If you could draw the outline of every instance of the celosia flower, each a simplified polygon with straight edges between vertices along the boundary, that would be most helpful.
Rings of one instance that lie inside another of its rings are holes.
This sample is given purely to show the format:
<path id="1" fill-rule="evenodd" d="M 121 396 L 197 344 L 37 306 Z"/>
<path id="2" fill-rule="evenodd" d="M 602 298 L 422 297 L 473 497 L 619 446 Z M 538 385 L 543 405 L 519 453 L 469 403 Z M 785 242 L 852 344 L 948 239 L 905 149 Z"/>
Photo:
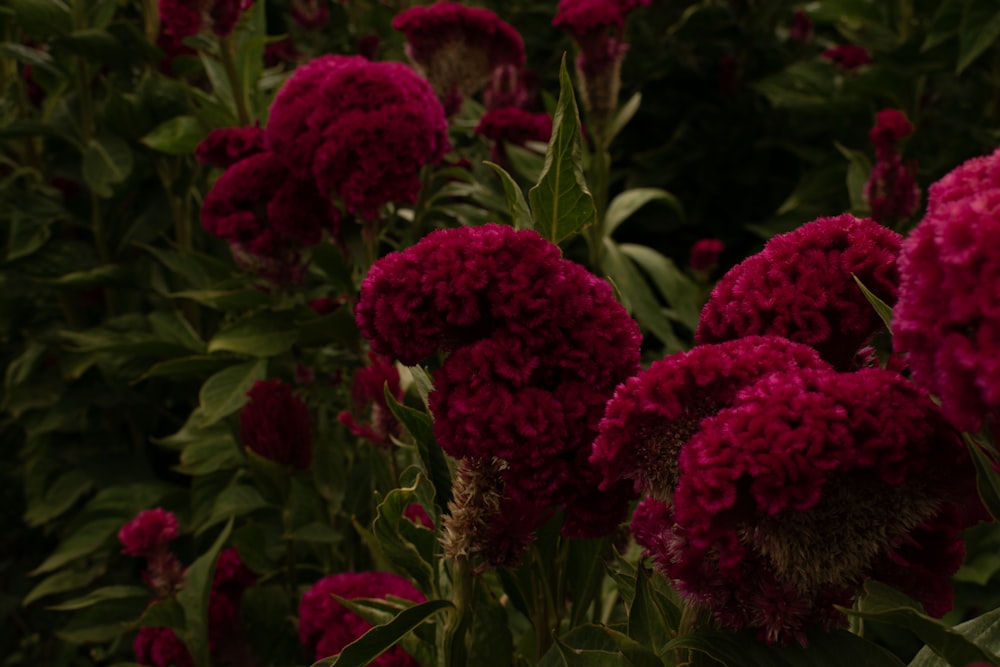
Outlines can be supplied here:
<path id="1" fill-rule="evenodd" d="M 359 326 L 376 351 L 414 365 L 439 350 L 451 353 L 436 373 L 429 404 L 435 416 L 435 434 L 443 449 L 456 458 L 472 458 L 491 464 L 499 460 L 503 499 L 532 506 L 541 521 L 560 504 L 572 515 L 578 498 L 581 512 L 598 505 L 590 498 L 601 476 L 586 461 L 604 406 L 616 386 L 637 370 L 640 337 L 636 325 L 614 299 L 610 286 L 560 256 L 559 250 L 536 233 L 490 224 L 481 227 L 434 231 L 410 249 L 384 257 L 373 266 L 363 284 L 356 315 Z M 603 522 L 590 515 L 592 535 L 617 523 L 625 504 L 621 489 L 607 489 Z M 583 520 L 566 523 L 565 531 L 587 530 Z"/>
<path id="2" fill-rule="evenodd" d="M 657 564 L 690 602 L 710 610 L 719 622 L 731 628 L 757 628 L 767 641 L 804 640 L 804 633 L 813 626 L 829 628 L 845 621 L 833 605 L 849 606 L 867 578 L 894 567 L 920 569 L 916 582 L 896 573 L 891 582 L 938 614 L 951 605 L 947 581 L 962 559 L 942 558 L 942 553 L 956 553 L 958 531 L 968 526 L 951 524 L 951 533 L 939 529 L 940 522 L 966 517 L 975 475 L 964 447 L 928 397 L 903 377 L 891 371 L 868 369 L 849 373 L 810 369 L 768 375 L 739 392 L 732 405 L 703 420 L 681 451 L 673 505 L 647 500 L 638 516 L 638 536 Z"/>
<path id="3" fill-rule="evenodd" d="M 803 10 L 796 10 L 793 15 L 789 31 L 789 38 L 793 41 L 800 43 L 806 43 L 812 40 L 814 33 L 814 25 Z"/>
<path id="4" fill-rule="evenodd" d="M 875 126 L 870 130 L 869 135 L 871 141 L 876 150 L 876 154 L 879 159 L 890 158 L 898 153 L 898 143 L 913 133 L 913 126 L 904 113 L 896 109 L 888 108 L 877 113 Z"/>
<path id="5" fill-rule="evenodd" d="M 284 162 L 270 152 L 261 152 L 246 157 L 231 165 L 216 181 L 205 199 L 201 214 L 202 225 L 206 230 L 230 243 L 236 260 L 245 266 L 276 282 L 295 282 L 302 272 L 300 251 L 321 241 L 323 228 L 337 232 L 336 212 L 331 203 L 319 194 L 311 182 L 293 177 Z"/>
<path id="6" fill-rule="evenodd" d="M 996 241 L 1000 232 L 1000 189 L 991 188 L 968 194 L 963 191 L 971 184 L 952 177 L 950 182 L 963 192 L 958 199 L 945 188 L 937 187 L 938 202 L 904 242 L 900 263 L 901 285 L 893 322 L 895 350 L 906 354 L 913 379 L 940 398 L 944 414 L 957 428 L 977 432 L 985 419 L 1000 419 L 1000 301 L 997 296 L 1000 283 L 1000 248 Z M 965 171 L 990 165 L 980 162 L 958 168 Z"/>
<path id="7" fill-rule="evenodd" d="M 293 394 L 291 387 L 278 378 L 261 381 L 257 381 L 247 393 L 250 399 L 240 415 L 241 441 L 258 455 L 280 464 L 289 465 L 300 470 L 308 469 L 312 458 L 312 439 L 309 410 L 305 403 Z"/>
<path id="8" fill-rule="evenodd" d="M 761 252 L 748 258 L 725 274 L 716 286 L 702 312 L 696 338 L 699 343 L 715 343 L 751 335 L 777 335 L 815 347 L 823 359 L 841 369 L 849 369 L 859 349 L 884 325 L 855 282 L 854 275 L 873 293 L 891 306 L 895 301 L 898 278 L 896 263 L 902 237 L 870 219 L 859 219 L 846 213 L 838 217 L 819 218 L 789 233 L 773 237 Z"/>
<path id="9" fill-rule="evenodd" d="M 258 126 L 245 127 L 223 128 L 212 130 L 207 137 L 198 144 L 194 154 L 197 160 L 202 164 L 224 169 L 245 158 L 265 151 L 264 131 Z"/>
<path id="10" fill-rule="evenodd" d="M 826 50 L 822 53 L 822 57 L 838 65 L 846 70 L 852 70 L 871 63 L 872 59 L 870 53 L 862 47 L 855 45 L 840 45 Z"/>
<path id="11" fill-rule="evenodd" d="M 427 78 L 440 99 L 449 101 L 448 115 L 457 111 L 463 97 L 474 94 L 486 86 L 496 68 L 503 66 L 523 67 L 525 59 L 524 43 L 517 31 L 490 10 L 465 6 L 455 2 L 438 2 L 429 6 L 416 6 L 402 12 L 393 19 L 392 27 L 406 35 L 406 55 Z"/>
<path id="12" fill-rule="evenodd" d="M 502 165 L 507 164 L 504 143 L 509 143 L 523 147 L 528 141 L 549 142 L 552 129 L 552 120 L 548 113 L 532 113 L 513 106 L 488 111 L 482 116 L 473 133 L 482 135 L 493 141 L 492 160 Z"/>
<path id="13" fill-rule="evenodd" d="M 216 36 L 225 37 L 231 34 L 239 18 L 252 5 L 252 0 L 159 0 L 159 10 L 161 23 L 165 32 L 178 41 L 195 35 L 209 28 Z"/>
<path id="14" fill-rule="evenodd" d="M 407 580 L 397 575 L 386 572 L 348 572 L 326 576 L 319 580 L 302 596 L 299 606 L 299 640 L 318 660 L 339 653 L 344 647 L 364 634 L 371 626 L 367 621 L 350 611 L 331 596 L 335 594 L 345 599 L 366 598 L 385 598 L 392 596 L 419 603 L 425 601 L 425 596 Z M 417 663 L 398 646 L 394 646 L 369 664 L 378 667 L 416 667 Z"/>
<path id="15" fill-rule="evenodd" d="M 889 224 L 910 218 L 920 204 L 920 189 L 916 182 L 915 163 L 904 164 L 897 154 L 886 159 L 880 159 L 873 169 L 863 191 L 864 198 L 871 211 L 871 217 L 876 221 L 883 224 Z"/>
<path id="16" fill-rule="evenodd" d="M 412 503 L 404 509 L 403 516 L 415 524 L 421 526 L 430 530 L 434 530 L 435 526 L 433 521 L 423 506 L 418 503 Z"/>
<path id="17" fill-rule="evenodd" d="M 437 161 L 448 148 L 447 123 L 440 103 L 426 82 L 410 68 L 402 64 L 387 62 L 374 63 L 358 56 L 322 56 L 299 68 L 279 92 L 271 108 L 267 134 L 269 144 L 297 178 L 311 178 L 320 192 L 337 196 L 348 211 L 370 220 L 377 217 L 379 207 L 388 202 L 414 203 L 420 186 L 419 172 L 423 165 Z"/>
<path id="18" fill-rule="evenodd" d="M 321 4 L 320 0 L 292 0 L 292 16 L 294 21 L 301 27 L 308 30 L 321 27 L 327 23 L 329 19 L 329 10 L 325 4 Z"/>
<path id="19" fill-rule="evenodd" d="M 220 552 L 217 561 L 209 598 L 208 618 L 210 649 L 215 664 L 247 664 L 253 662 L 253 656 L 246 641 L 243 626 L 241 602 L 245 590 L 257 583 L 257 575 L 244 564 L 235 547 L 229 547 Z"/>
<path id="20" fill-rule="evenodd" d="M 142 511 L 133 519 L 125 524 L 118 533 L 118 537 L 123 546 L 122 553 L 134 556 L 149 556 L 166 550 L 170 542 L 177 538 L 178 532 L 178 522 L 175 514 L 159 508 Z"/>
<path id="21" fill-rule="evenodd" d="M 945 205 L 993 189 L 1000 189 L 1000 147 L 991 154 L 970 159 L 957 167 L 929 187 L 927 210 L 928 214 Z"/>
<path id="22" fill-rule="evenodd" d="M 384 393 L 386 385 L 395 399 L 400 402 L 403 397 L 399 373 L 396 366 L 372 352 L 369 357 L 371 363 L 355 372 L 352 383 L 351 392 L 354 414 L 346 409 L 338 415 L 338 420 L 343 424 L 356 436 L 364 438 L 381 447 L 391 446 L 391 438 L 400 434 L 399 425 L 389 408 Z M 354 417 L 368 412 L 369 418 L 360 422 Z"/>
<path id="23" fill-rule="evenodd" d="M 718 263 L 721 252 L 725 249 L 725 245 L 721 240 L 715 239 L 701 239 L 694 244 L 691 250 L 689 264 L 694 271 L 705 272 L 709 271 L 714 268 Z"/>
<path id="24" fill-rule="evenodd" d="M 830 368 L 812 348 L 775 336 L 750 336 L 716 345 L 700 345 L 687 352 L 674 354 L 654 363 L 645 371 L 621 384 L 608 404 L 589 460 L 603 471 L 605 485 L 627 480 L 633 484 L 636 494 L 642 493 L 669 500 L 677 482 L 677 459 L 682 447 L 697 431 L 701 420 L 732 404 L 737 392 L 769 374 L 807 368 L 815 369 Z"/>
<path id="25" fill-rule="evenodd" d="M 162 627 L 140 627 L 133 644 L 137 664 L 153 667 L 193 667 L 194 662 L 188 649 L 171 628 Z"/>
<path id="26" fill-rule="evenodd" d="M 506 107 L 512 107 L 525 108 L 534 95 L 534 90 L 537 86 L 537 77 L 511 65 L 504 65 L 494 69 L 489 84 L 483 92 L 483 100 L 485 108 L 489 111 Z"/>

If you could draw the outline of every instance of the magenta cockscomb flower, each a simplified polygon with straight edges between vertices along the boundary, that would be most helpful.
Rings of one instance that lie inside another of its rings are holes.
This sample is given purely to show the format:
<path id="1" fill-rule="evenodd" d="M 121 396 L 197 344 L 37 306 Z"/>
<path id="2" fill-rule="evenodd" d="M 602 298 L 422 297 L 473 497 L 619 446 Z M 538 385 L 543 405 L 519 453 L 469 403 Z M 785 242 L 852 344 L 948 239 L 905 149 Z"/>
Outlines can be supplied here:
<path id="1" fill-rule="evenodd" d="M 122 553 L 134 556 L 148 556 L 166 550 L 171 542 L 178 537 L 178 521 L 174 514 L 160 508 L 141 511 L 135 518 L 125 524 L 118 533 L 119 540 L 123 546 Z"/>
<path id="2" fill-rule="evenodd" d="M 526 108 L 537 93 L 538 79 L 534 73 L 509 65 L 504 65 L 494 69 L 489 84 L 483 92 L 483 104 L 488 111 L 509 107 Z"/>
<path id="3" fill-rule="evenodd" d="M 878 161 L 872 171 L 863 191 L 863 196 L 871 211 L 871 218 L 882 224 L 890 224 L 910 218 L 919 206 L 921 192 L 916 180 L 916 163 L 904 163 L 897 154 Z"/>
<path id="4" fill-rule="evenodd" d="M 372 626 L 367 621 L 350 611 L 331 596 L 335 594 L 345 599 L 368 598 L 385 599 L 390 596 L 419 603 L 427 599 L 407 580 L 391 572 L 349 572 L 329 575 L 319 580 L 302 596 L 299 606 L 299 640 L 318 660 L 339 653 L 344 647 L 364 634 Z M 415 667 L 418 663 L 396 645 L 368 664 L 378 667 Z"/>
<path id="5" fill-rule="evenodd" d="M 149 627 L 140 627 L 133 643 L 133 648 L 137 664 L 153 667 L 193 667 L 194 661 L 186 646 L 171 628 Z"/>
<path id="6" fill-rule="evenodd" d="M 813 627 L 830 628 L 846 621 L 834 605 L 849 606 L 866 579 L 886 572 L 895 584 L 938 614 L 949 606 L 947 580 L 961 561 L 941 555 L 955 552 L 958 531 L 967 527 L 975 474 L 962 443 L 928 396 L 898 373 L 870 368 L 851 373 L 809 369 L 768 375 L 739 392 L 732 405 L 703 420 L 680 452 L 678 481 L 671 504 L 653 499 L 644 502 L 637 516 L 637 537 L 686 599 L 709 610 L 721 624 L 735 629 L 756 628 L 767 641 L 804 641 L 805 632 Z M 916 583 L 891 566 L 920 570 Z M 944 532 L 939 525 L 946 520 L 966 522 Z"/>
<path id="7" fill-rule="evenodd" d="M 344 410 L 338 416 L 338 420 L 343 424 L 356 436 L 364 438 L 381 447 L 389 447 L 392 443 L 392 437 L 400 435 L 400 426 L 390 410 L 384 392 L 387 385 L 392 397 L 401 402 L 404 393 L 401 387 L 399 372 L 394 364 L 374 353 L 369 355 L 370 364 L 356 371 L 352 381 L 351 394 L 354 411 Z"/>
<path id="8" fill-rule="evenodd" d="M 927 210 L 928 214 L 934 212 L 938 207 L 979 194 L 987 190 L 1000 189 L 1000 147 L 991 154 L 973 158 L 961 164 L 929 187 Z"/>
<path id="9" fill-rule="evenodd" d="M 423 506 L 418 503 L 412 503 L 404 509 L 403 516 L 415 524 L 421 526 L 430 530 L 434 530 L 435 526 L 433 521 Z"/>
<path id="10" fill-rule="evenodd" d="M 815 369 L 830 368 L 812 348 L 775 336 L 751 336 L 715 345 L 700 345 L 687 352 L 674 354 L 652 364 L 649 369 L 627 380 L 618 387 L 607 407 L 589 460 L 603 472 L 605 485 L 628 479 L 636 492 L 666 499 L 671 497 L 677 481 L 677 460 L 682 447 L 697 431 L 701 420 L 732 404 L 737 392 L 770 374 L 808 368 Z"/>
<path id="11" fill-rule="evenodd" d="M 984 422 L 1000 420 L 1000 249 L 996 242 L 1000 229 L 1000 189 L 991 187 L 956 199 L 944 188 L 937 188 L 939 201 L 904 242 L 900 263 L 901 285 L 893 322 L 895 350 L 906 354 L 913 379 L 940 398 L 944 414 L 957 428 L 977 432 Z M 952 178 L 957 187 L 965 189 L 968 184 Z M 990 166 L 982 162 L 959 169 Z"/>
<path id="12" fill-rule="evenodd" d="M 371 62 L 359 56 L 322 56 L 299 68 L 278 94 L 271 108 L 267 134 L 269 144 L 296 177 L 312 180 L 320 192 L 338 197 L 347 211 L 369 220 L 377 217 L 379 207 L 389 202 L 413 203 L 421 186 L 418 172 L 424 165 L 438 161 L 449 146 L 444 110 L 426 81 L 404 64 L 388 62 Z"/>
<path id="13" fill-rule="evenodd" d="M 214 129 L 196 148 L 194 155 L 201 164 L 226 169 L 244 158 L 266 151 L 264 132 L 261 128 L 255 126 Z"/>
<path id="14" fill-rule="evenodd" d="M 482 116 L 473 133 L 484 136 L 493 142 L 491 159 L 501 165 L 507 164 L 504 143 L 523 146 L 530 141 L 548 143 L 552 129 L 552 120 L 548 113 L 534 113 L 515 107 L 505 107 L 488 111 Z"/>
<path id="15" fill-rule="evenodd" d="M 717 266 L 721 254 L 725 248 L 725 244 L 720 239 L 701 239 L 694 244 L 690 253 L 689 264 L 692 270 L 699 272 L 706 272 L 710 271 Z"/>
<path id="16" fill-rule="evenodd" d="M 265 381 L 257 381 L 247 394 L 251 398 L 240 414 L 241 439 L 245 446 L 259 455 L 276 463 L 291 466 L 299 470 L 309 469 L 312 458 L 312 439 L 310 415 L 307 405 L 293 394 L 291 387 L 279 379 L 273 378 Z"/>
<path id="17" fill-rule="evenodd" d="M 896 109 L 888 108 L 878 112 L 876 116 L 876 123 L 870 131 L 869 136 L 872 143 L 876 150 L 876 155 L 880 159 L 898 154 L 898 144 L 905 138 L 913 133 L 913 125 L 903 112 Z"/>
<path id="18" fill-rule="evenodd" d="M 479 227 L 437 231 L 406 251 L 384 257 L 373 266 L 363 284 L 356 313 L 359 326 L 376 351 L 414 365 L 440 350 L 450 354 L 436 373 L 430 400 L 438 442 L 452 456 L 499 463 L 498 475 L 503 481 L 502 497 L 531 505 L 539 522 L 561 505 L 572 515 L 576 498 L 589 497 L 600 481 L 600 472 L 586 461 L 604 406 L 617 385 L 638 370 L 639 331 L 614 298 L 609 285 L 561 257 L 558 248 L 535 233 L 492 224 Z M 593 532 L 618 521 L 625 506 L 622 489 L 607 489 L 606 521 L 591 524 Z M 569 523 L 568 531 L 585 530 L 582 521 Z"/>
<path id="19" fill-rule="evenodd" d="M 490 10 L 465 6 L 454 2 L 438 2 L 432 5 L 411 7 L 393 18 L 392 27 L 406 35 L 406 55 L 428 79 L 440 99 L 447 101 L 449 115 L 457 111 L 463 97 L 470 96 L 483 89 L 489 82 L 494 70 L 505 65 L 520 69 L 525 63 L 524 43 L 519 33 Z"/>
<path id="20" fill-rule="evenodd" d="M 847 44 L 849 45 L 840 45 L 827 49 L 822 53 L 822 57 L 839 66 L 845 70 L 853 70 L 865 65 L 871 64 L 873 61 L 870 53 L 861 46 Z"/>
<path id="21" fill-rule="evenodd" d="M 295 282 L 302 272 L 300 261 L 301 250 L 320 242 L 324 228 L 336 235 L 338 228 L 337 212 L 330 202 L 318 193 L 312 182 L 294 177 L 284 162 L 271 152 L 261 152 L 249 156 L 231 165 L 216 181 L 206 197 L 201 213 L 202 226 L 209 232 L 229 242 L 235 258 L 241 265 L 278 283 Z"/>
<path id="22" fill-rule="evenodd" d="M 858 351 L 884 325 L 855 282 L 854 275 L 876 295 L 890 305 L 895 302 L 898 279 L 896 264 L 902 237 L 870 219 L 859 219 L 845 213 L 841 216 L 816 219 L 792 232 L 774 237 L 761 252 L 748 258 L 725 274 L 716 286 L 702 312 L 696 338 L 699 343 L 715 343 L 751 335 L 777 335 L 815 347 L 826 361 L 841 369 L 849 369 Z"/>
<path id="23" fill-rule="evenodd" d="M 165 32 L 178 41 L 195 35 L 203 31 L 209 30 L 219 37 L 226 37 L 230 35 L 240 17 L 252 4 L 252 0 L 159 0 L 159 10 L 161 23 Z"/>

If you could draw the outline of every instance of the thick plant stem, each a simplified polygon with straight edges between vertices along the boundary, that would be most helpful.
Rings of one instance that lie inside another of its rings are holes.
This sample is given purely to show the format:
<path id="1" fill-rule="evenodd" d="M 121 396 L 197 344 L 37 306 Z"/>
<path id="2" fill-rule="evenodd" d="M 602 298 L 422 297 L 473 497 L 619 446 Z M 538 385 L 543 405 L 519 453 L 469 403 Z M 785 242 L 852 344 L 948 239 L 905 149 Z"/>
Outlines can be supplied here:
<path id="1" fill-rule="evenodd" d="M 677 637 L 682 637 L 693 634 L 710 622 L 708 611 L 697 605 L 685 603 L 677 629 Z M 718 664 L 706 656 L 702 652 L 684 648 L 677 648 L 675 654 L 675 659 L 677 667 L 707 667 Z"/>
<path id="2" fill-rule="evenodd" d="M 590 228 L 587 239 L 589 243 L 591 269 L 598 272 L 603 272 L 604 237 L 606 232 L 605 219 L 609 195 L 611 162 L 606 131 L 595 131 L 592 135 L 594 150 L 591 159 L 589 184 L 594 201 L 596 212 L 596 221 Z"/>
<path id="3" fill-rule="evenodd" d="M 476 579 L 467 556 L 458 556 L 452 562 L 452 599 L 455 609 L 445 628 L 444 646 L 446 667 L 466 667 L 468 663 L 468 643 L 473 617 L 473 609 Z"/>
<path id="4" fill-rule="evenodd" d="M 234 55 L 234 44 L 230 37 L 220 38 L 219 48 L 220 60 L 231 88 L 239 124 L 244 127 L 251 125 L 251 119 L 241 76 L 237 70 Z"/>

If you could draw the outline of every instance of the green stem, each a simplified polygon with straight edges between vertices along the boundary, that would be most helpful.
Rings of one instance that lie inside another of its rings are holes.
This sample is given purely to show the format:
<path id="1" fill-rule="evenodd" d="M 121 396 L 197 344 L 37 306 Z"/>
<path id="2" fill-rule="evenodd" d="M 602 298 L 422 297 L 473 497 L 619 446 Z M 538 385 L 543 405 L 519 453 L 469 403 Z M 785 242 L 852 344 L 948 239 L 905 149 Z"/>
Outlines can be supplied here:
<path id="1" fill-rule="evenodd" d="M 710 621 L 708 613 L 704 608 L 693 604 L 684 604 L 677 630 L 677 637 L 683 637 L 693 634 Z M 675 653 L 676 667 L 701 667 L 716 664 L 701 652 L 684 648 L 678 648 Z"/>
<path id="2" fill-rule="evenodd" d="M 473 608 L 476 580 L 467 556 L 458 556 L 452 563 L 452 598 L 455 608 L 445 628 L 444 646 L 446 667 L 466 667 L 468 663 L 468 644 L 473 616 Z"/>
<path id="3" fill-rule="evenodd" d="M 220 59 L 230 86 L 236 109 L 238 121 L 241 126 L 248 126 L 252 124 L 242 80 L 236 66 L 234 58 L 234 51 L 235 45 L 230 37 L 220 38 Z"/>

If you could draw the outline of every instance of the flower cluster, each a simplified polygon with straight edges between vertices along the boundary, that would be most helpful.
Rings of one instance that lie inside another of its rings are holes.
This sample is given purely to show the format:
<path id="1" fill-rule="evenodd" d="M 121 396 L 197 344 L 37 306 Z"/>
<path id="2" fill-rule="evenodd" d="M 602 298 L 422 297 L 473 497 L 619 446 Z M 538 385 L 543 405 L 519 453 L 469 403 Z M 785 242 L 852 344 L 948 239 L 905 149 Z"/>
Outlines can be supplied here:
<path id="1" fill-rule="evenodd" d="M 170 543 L 178 537 L 178 522 L 175 514 L 159 508 L 149 510 L 144 510 L 120 529 L 118 537 L 123 547 L 122 554 L 146 558 L 146 567 L 143 573 L 143 578 L 155 593 L 162 597 L 171 595 L 182 586 L 183 571 L 180 563 L 170 550 Z"/>
<path id="2" fill-rule="evenodd" d="M 989 156 L 968 161 L 931 187 L 927 214 L 904 242 L 900 263 L 901 284 L 893 322 L 894 346 L 906 355 L 914 379 L 940 398 L 945 416 L 961 430 L 977 431 L 985 420 L 995 422 L 1000 416 L 1000 301 L 997 296 L 1000 279 L 1000 252 L 995 241 L 1000 231 L 1000 150 Z"/>
<path id="3" fill-rule="evenodd" d="M 194 155 L 200 163 L 222 169 L 226 169 L 247 157 L 266 151 L 264 132 L 261 128 L 255 126 L 247 127 L 222 128 L 211 131 L 207 137 L 196 147 Z"/>
<path id="4" fill-rule="evenodd" d="M 472 95 L 484 88 L 497 68 L 507 66 L 519 69 L 524 65 L 525 53 L 523 40 L 516 30 L 490 10 L 469 7 L 453 2 L 438 2 L 432 5 L 413 7 L 402 12 L 393 19 L 393 28 L 406 36 L 406 55 L 426 77 L 447 108 L 449 115 L 459 110 L 463 97 Z"/>
<path id="5" fill-rule="evenodd" d="M 393 435 L 399 436 L 399 425 L 389 408 L 384 392 L 386 387 L 397 401 L 402 400 L 403 394 L 398 370 L 395 365 L 373 353 L 368 356 L 371 363 L 355 372 L 352 382 L 351 393 L 354 413 L 345 409 L 338 416 L 338 420 L 343 424 L 356 436 L 364 438 L 381 447 L 389 447 Z M 368 420 L 360 421 L 355 417 L 365 412 L 369 414 Z"/>
<path id="6" fill-rule="evenodd" d="M 872 63 L 872 58 L 869 52 L 861 46 L 847 44 L 829 48 L 822 53 L 822 57 L 837 65 L 845 70 L 852 70 Z"/>
<path id="7" fill-rule="evenodd" d="M 250 399 L 240 414 L 241 439 L 245 446 L 260 456 L 280 464 L 289 465 L 298 470 L 308 469 L 312 459 L 312 437 L 309 410 L 305 403 L 293 394 L 291 387 L 281 380 L 275 378 L 263 381 L 257 381 L 247 393 Z"/>
<path id="8" fill-rule="evenodd" d="M 614 298 L 610 286 L 560 256 L 559 249 L 536 234 L 490 223 L 481 227 L 437 231 L 407 250 L 378 260 L 364 281 L 356 314 L 359 326 L 375 351 L 414 365 L 440 350 L 450 354 L 434 376 L 435 389 L 429 398 L 438 442 L 452 457 L 474 459 L 492 467 L 503 484 L 501 500 L 530 507 L 528 534 L 561 505 L 567 509 L 566 535 L 603 534 L 619 522 L 627 487 L 607 487 L 601 500 L 591 497 L 601 475 L 587 460 L 600 416 L 615 387 L 638 370 L 639 331 Z"/>
<path id="9" fill-rule="evenodd" d="M 449 147 L 444 111 L 429 85 L 407 65 L 389 62 L 371 62 L 360 56 L 330 56 L 318 58 L 299 68 L 279 92 L 272 106 L 266 131 L 268 144 L 297 179 L 311 180 L 320 193 L 336 196 L 347 211 L 369 220 L 377 218 L 379 207 L 388 202 L 413 203 L 420 188 L 419 171 L 423 165 L 437 161 Z"/>
<path id="10" fill-rule="evenodd" d="M 552 120 L 547 112 L 535 113 L 511 106 L 489 110 L 482 116 L 474 131 L 477 134 L 484 136 L 493 142 L 491 159 L 501 165 L 507 165 L 504 143 L 524 146 L 528 141 L 549 142 L 552 130 Z"/>
<path id="11" fill-rule="evenodd" d="M 822 358 L 841 370 L 851 368 L 858 351 L 884 325 L 855 282 L 855 276 L 872 292 L 890 305 L 895 302 L 898 279 L 896 261 L 902 240 L 900 235 L 870 220 L 845 215 L 814 220 L 792 232 L 774 237 L 761 252 L 748 258 L 724 275 L 716 286 L 703 310 L 696 336 L 698 343 L 715 343 L 751 335 L 777 335 L 812 346 L 818 350 Z"/>
<path id="12" fill-rule="evenodd" d="M 407 580 L 393 573 L 372 571 L 368 572 L 350 572 L 329 575 L 319 580 L 302 596 L 299 606 L 299 640 L 318 660 L 338 653 L 347 645 L 365 633 L 372 625 L 346 608 L 331 596 L 336 595 L 344 599 L 369 598 L 384 599 L 391 596 L 418 603 L 425 601 L 425 597 Z M 395 646 L 370 663 L 376 667 L 414 667 L 418 664 L 399 647 Z"/>
<path id="13" fill-rule="evenodd" d="M 849 605 L 869 577 L 881 578 L 922 602 L 929 613 L 940 616 L 952 605 L 948 577 L 960 566 L 963 552 L 959 534 L 975 516 L 972 493 L 974 473 L 963 444 L 927 395 L 896 372 L 873 368 L 842 374 L 801 353 L 807 364 L 752 368 L 733 384 L 707 373 L 705 390 L 688 398 L 687 414 L 707 414 L 700 420 L 665 419 L 665 429 L 653 418 L 659 408 L 662 414 L 677 414 L 676 393 L 667 389 L 663 403 L 658 402 L 662 373 L 639 390 L 642 376 L 609 404 L 604 437 L 621 444 L 631 431 L 647 445 L 647 451 L 673 453 L 675 464 L 671 479 L 638 479 L 642 465 L 622 468 L 644 484 L 672 484 L 672 493 L 648 494 L 633 516 L 633 534 L 691 605 L 702 606 L 727 628 L 757 628 L 766 641 L 805 641 L 805 632 L 812 627 L 831 628 L 845 621 L 834 605 Z M 734 367 L 754 360 L 746 351 L 733 359 Z M 641 395 L 647 403 L 636 410 L 636 399 Z M 711 394 L 722 391 L 722 407 Z M 691 387 L 703 378 L 695 371 Z M 618 455 L 616 463 L 637 457 Z M 718 348 L 719 365 L 727 356 Z"/>
<path id="14" fill-rule="evenodd" d="M 619 95 L 621 66 L 628 48 L 623 36 L 627 16 L 636 7 L 650 4 L 650 0 L 560 0 L 552 25 L 569 31 L 579 49 L 575 64 L 581 85 L 581 101 L 594 117 L 603 123 L 616 107 Z"/>
<path id="15" fill-rule="evenodd" d="M 888 224 L 909 218 L 920 203 L 920 190 L 915 179 L 916 163 L 903 163 L 898 146 L 899 142 L 912 133 L 913 126 L 903 113 L 894 109 L 884 109 L 877 114 L 876 123 L 869 134 L 876 151 L 877 162 L 864 188 L 864 196 L 871 210 L 872 218 L 881 223 Z"/>
<path id="16" fill-rule="evenodd" d="M 178 42 L 208 29 L 221 38 L 230 35 L 243 12 L 251 6 L 253 0 L 159 0 L 159 14 L 164 33 Z"/>

